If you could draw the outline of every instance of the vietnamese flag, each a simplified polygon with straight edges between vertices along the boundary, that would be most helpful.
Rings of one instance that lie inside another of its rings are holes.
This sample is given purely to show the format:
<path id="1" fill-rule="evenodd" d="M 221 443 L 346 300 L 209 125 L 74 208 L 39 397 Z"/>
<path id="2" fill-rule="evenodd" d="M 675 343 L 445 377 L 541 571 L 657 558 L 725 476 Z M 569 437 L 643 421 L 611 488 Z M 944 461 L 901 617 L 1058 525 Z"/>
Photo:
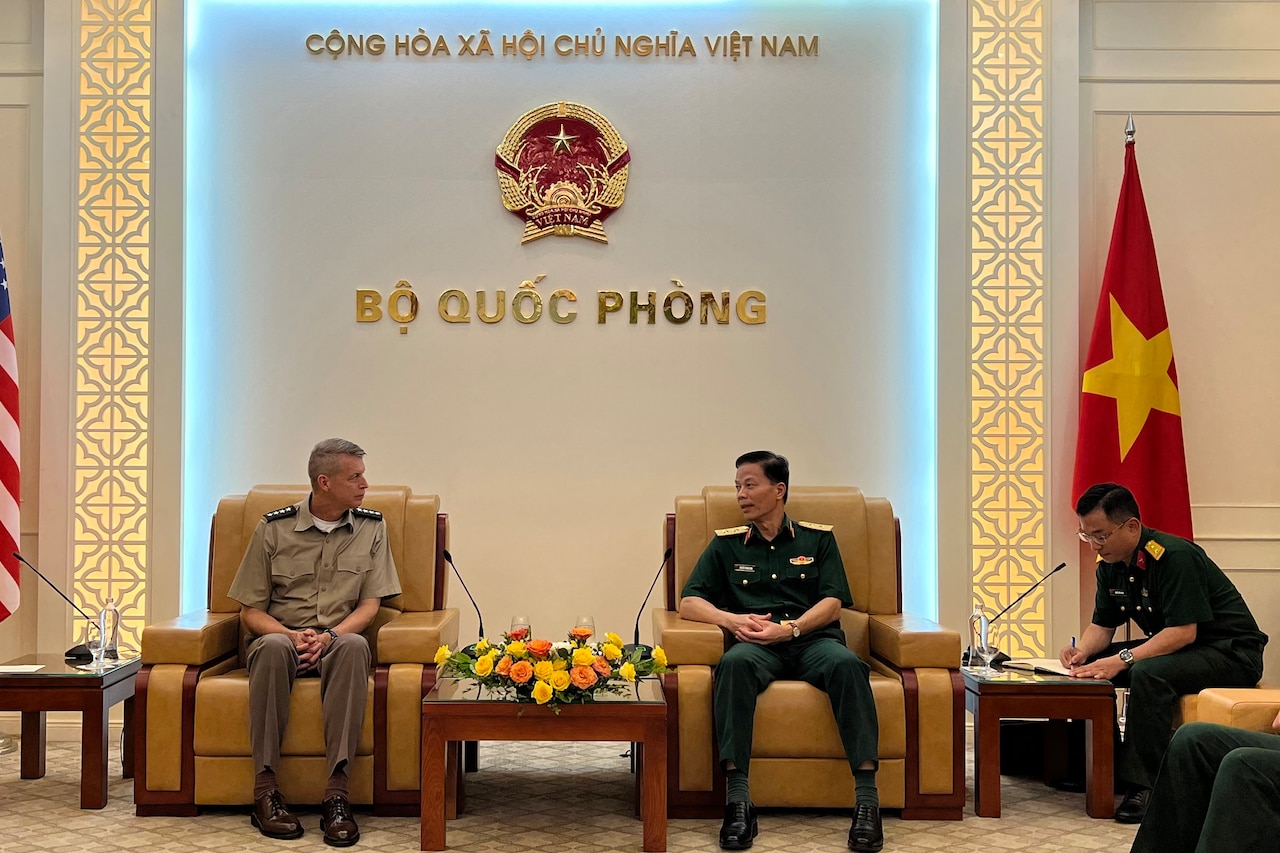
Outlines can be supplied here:
<path id="1" fill-rule="evenodd" d="M 1096 483 L 1114 482 L 1127 486 L 1136 496 L 1145 525 L 1186 538 L 1192 538 L 1192 524 L 1178 385 L 1170 330 L 1163 299 L 1154 244 L 1139 177 L 1132 137 L 1126 142 L 1125 169 L 1107 262 L 1084 371 L 1073 487 L 1074 498 Z"/>

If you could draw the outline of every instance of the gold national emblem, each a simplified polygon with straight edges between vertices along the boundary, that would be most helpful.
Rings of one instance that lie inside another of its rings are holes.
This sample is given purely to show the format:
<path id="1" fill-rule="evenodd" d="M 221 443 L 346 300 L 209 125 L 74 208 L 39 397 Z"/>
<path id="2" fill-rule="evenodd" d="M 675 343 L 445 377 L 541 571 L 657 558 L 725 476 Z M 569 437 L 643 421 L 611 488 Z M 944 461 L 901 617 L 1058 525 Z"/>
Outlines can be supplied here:
<path id="1" fill-rule="evenodd" d="M 585 106 L 565 101 L 537 107 L 519 118 L 498 146 L 495 162 L 504 207 L 526 222 L 521 242 L 527 243 L 548 235 L 580 236 L 608 243 L 602 222 L 623 204 L 630 157 L 627 145 L 604 116 Z"/>

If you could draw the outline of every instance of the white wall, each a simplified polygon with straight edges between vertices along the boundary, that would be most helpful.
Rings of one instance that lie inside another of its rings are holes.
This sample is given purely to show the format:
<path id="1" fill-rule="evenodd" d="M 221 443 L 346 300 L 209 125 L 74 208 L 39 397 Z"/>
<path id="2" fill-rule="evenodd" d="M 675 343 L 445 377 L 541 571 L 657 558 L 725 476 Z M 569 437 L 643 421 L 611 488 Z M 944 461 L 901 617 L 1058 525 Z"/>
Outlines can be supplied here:
<path id="1" fill-rule="evenodd" d="M 1196 538 L 1236 583 L 1271 641 L 1266 658 L 1267 681 L 1280 683 L 1280 452 L 1273 425 L 1280 407 L 1272 386 L 1280 364 L 1273 319 L 1280 314 L 1280 293 L 1275 286 L 1280 250 L 1275 235 L 1280 218 L 1280 166 L 1274 153 L 1280 149 L 1280 2 L 1101 2 L 1085 4 L 1082 17 L 1081 92 L 1083 170 L 1080 353 L 1085 349 L 1098 294 L 1123 167 L 1123 128 L 1127 113 L 1134 113 L 1139 164 L 1157 252 L 1177 362 Z"/>

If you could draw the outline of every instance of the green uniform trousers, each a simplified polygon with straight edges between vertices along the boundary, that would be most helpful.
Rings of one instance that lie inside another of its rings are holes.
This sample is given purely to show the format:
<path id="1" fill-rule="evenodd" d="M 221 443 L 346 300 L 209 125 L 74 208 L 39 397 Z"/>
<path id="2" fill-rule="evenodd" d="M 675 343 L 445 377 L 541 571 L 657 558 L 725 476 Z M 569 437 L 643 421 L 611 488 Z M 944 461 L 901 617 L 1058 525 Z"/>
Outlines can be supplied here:
<path id="1" fill-rule="evenodd" d="M 869 681 L 870 666 L 845 645 L 842 631 L 825 629 L 807 637 L 767 646 L 738 642 L 725 652 L 715 671 L 714 700 L 715 724 L 721 762 L 730 761 L 743 772 L 748 772 L 753 740 L 754 716 L 758 694 L 777 679 L 802 680 L 827 693 L 844 747 L 852 769 L 866 761 L 876 762 L 878 758 L 878 718 Z"/>
<path id="2" fill-rule="evenodd" d="M 1118 686 L 1129 688 L 1125 736 L 1117 764 L 1117 777 L 1128 784 L 1150 789 L 1170 740 L 1176 706 L 1181 695 L 1197 693 L 1208 687 L 1255 687 L 1262 673 L 1262 650 L 1253 651 L 1194 644 L 1169 654 L 1137 661 L 1131 669 L 1122 672 L 1112 681 Z M 1113 644 L 1098 654 L 1095 659 L 1113 655 L 1123 648 L 1136 648 L 1142 642 Z"/>
<path id="3" fill-rule="evenodd" d="M 1190 723 L 1177 729 L 1156 779 L 1148 809 L 1130 853 L 1217 853 L 1221 851 L 1253 851 L 1274 850 L 1280 835 L 1280 736 L 1204 723 Z"/>

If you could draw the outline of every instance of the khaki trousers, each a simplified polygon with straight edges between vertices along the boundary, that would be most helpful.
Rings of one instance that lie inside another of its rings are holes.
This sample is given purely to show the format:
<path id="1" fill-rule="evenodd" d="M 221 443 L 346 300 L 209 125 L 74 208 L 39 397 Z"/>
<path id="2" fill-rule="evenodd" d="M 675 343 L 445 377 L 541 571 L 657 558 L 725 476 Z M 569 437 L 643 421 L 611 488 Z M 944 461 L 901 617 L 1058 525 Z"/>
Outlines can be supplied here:
<path id="1" fill-rule="evenodd" d="M 330 644 L 320 661 L 319 669 L 326 754 L 330 774 L 356 755 L 366 708 L 371 655 L 367 640 L 360 634 L 344 634 Z M 250 731 L 255 773 L 278 767 L 282 742 L 289 715 L 291 688 L 297 673 L 299 658 L 291 640 L 285 634 L 271 634 L 253 639 L 248 648 Z"/>

